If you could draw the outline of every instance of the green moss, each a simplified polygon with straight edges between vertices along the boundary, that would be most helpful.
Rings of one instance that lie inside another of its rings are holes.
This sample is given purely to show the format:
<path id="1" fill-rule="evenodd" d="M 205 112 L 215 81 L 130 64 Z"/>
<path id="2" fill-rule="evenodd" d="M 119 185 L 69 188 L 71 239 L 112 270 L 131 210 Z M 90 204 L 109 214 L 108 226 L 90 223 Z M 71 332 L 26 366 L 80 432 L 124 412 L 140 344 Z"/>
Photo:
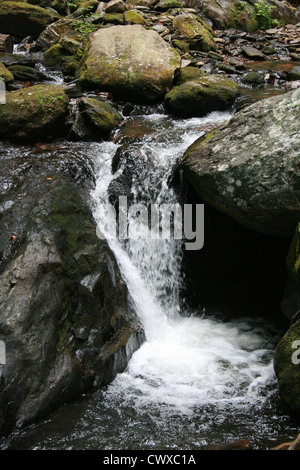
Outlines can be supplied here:
<path id="1" fill-rule="evenodd" d="M 186 41 L 182 40 L 173 39 L 173 41 L 172 42 L 174 47 L 179 50 L 180 53 L 184 53 L 189 52 L 190 48 L 189 44 Z"/>
<path id="2" fill-rule="evenodd" d="M 69 54 L 64 48 L 61 44 L 55 44 L 47 50 L 44 54 L 44 59 L 43 59 L 46 66 L 53 67 L 60 65 L 62 60 L 64 57 L 69 55 Z"/>
<path id="3" fill-rule="evenodd" d="M 116 25 L 124 25 L 125 23 L 125 18 L 123 13 L 105 13 L 103 16 L 103 22 L 106 23 L 110 23 Z"/>
<path id="4" fill-rule="evenodd" d="M 18 37 L 23 37 L 30 35 L 35 38 L 50 24 L 57 20 L 57 15 L 50 11 L 41 7 L 22 2 L 5 1 L 0 4 L 0 30 L 2 33 L 11 34 Z"/>
<path id="5" fill-rule="evenodd" d="M 135 24 L 139 24 L 146 25 L 147 23 L 147 21 L 141 14 L 134 10 L 129 10 L 124 13 L 125 21 L 126 23 Z"/>
<path id="6" fill-rule="evenodd" d="M 5 84 L 8 84 L 13 82 L 14 81 L 14 77 L 12 73 L 0 62 L 0 80 L 3 80 Z"/>
<path id="7" fill-rule="evenodd" d="M 6 104 L 0 107 L 0 136 L 16 140 L 39 139 L 48 135 L 51 130 L 62 128 L 62 118 L 67 114 L 69 99 L 60 86 L 52 85 L 37 85 L 19 90 L 7 93 L 6 98 Z"/>
<path id="8" fill-rule="evenodd" d="M 187 42 L 192 45 L 194 49 L 198 49 L 204 51 L 216 50 L 216 44 L 213 37 L 211 29 L 205 22 L 198 17 L 194 15 L 190 15 L 182 14 L 183 15 L 176 16 L 173 21 L 173 25 L 175 30 L 175 35 L 180 37 Z"/>
<path id="9" fill-rule="evenodd" d="M 176 74 L 175 81 L 176 85 L 178 86 L 192 80 L 196 80 L 206 75 L 205 72 L 198 68 L 196 67 L 188 66 L 178 70 L 180 71 Z"/>

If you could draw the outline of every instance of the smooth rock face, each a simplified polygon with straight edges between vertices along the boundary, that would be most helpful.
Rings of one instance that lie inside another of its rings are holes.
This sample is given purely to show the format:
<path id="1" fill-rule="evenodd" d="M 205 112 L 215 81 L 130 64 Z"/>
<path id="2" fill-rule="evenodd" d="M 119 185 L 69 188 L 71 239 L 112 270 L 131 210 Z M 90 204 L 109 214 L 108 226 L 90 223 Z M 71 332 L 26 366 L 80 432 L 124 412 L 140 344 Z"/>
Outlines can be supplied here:
<path id="1" fill-rule="evenodd" d="M 26 154 L 21 147 L 6 147 L 3 143 L 2 150 L 5 157 L 2 161 L 0 200 L 1 220 L 0 243 L 0 337 L 6 344 L 6 364 L 0 367 L 0 435 L 10 432 L 16 427 L 21 428 L 45 417 L 57 407 L 80 397 L 84 393 L 109 383 L 117 373 L 123 371 L 133 352 L 143 342 L 143 333 L 136 318 L 127 289 L 122 279 L 113 254 L 104 240 L 100 240 L 96 234 L 96 225 L 86 200 L 93 176 L 93 163 L 86 155 L 83 148 L 76 153 L 72 143 L 68 149 L 59 145 L 27 148 Z"/>
<path id="2" fill-rule="evenodd" d="M 35 38 L 46 28 L 46 26 L 57 20 L 56 15 L 50 11 L 41 7 L 21 2 L 5 1 L 0 4 L 0 32 L 23 38 L 29 35 Z"/>
<path id="3" fill-rule="evenodd" d="M 292 236 L 300 217 L 300 175 L 298 170 L 300 153 L 299 123 L 300 90 L 263 100 L 238 112 L 228 124 L 196 141 L 186 152 L 181 165 L 186 176 L 203 200 L 221 211 L 226 213 L 248 228 L 270 235 Z"/>
<path id="4" fill-rule="evenodd" d="M 84 89 L 99 89 L 110 92 L 119 97 L 136 101 L 140 100 L 149 102 L 154 101 L 166 93 L 167 89 L 172 86 L 175 71 L 180 67 L 180 57 L 174 49 L 170 48 L 157 32 L 144 29 L 141 25 L 127 25 L 125 26 L 114 26 L 103 30 L 99 30 L 90 35 L 90 48 L 81 67 L 79 82 Z"/>

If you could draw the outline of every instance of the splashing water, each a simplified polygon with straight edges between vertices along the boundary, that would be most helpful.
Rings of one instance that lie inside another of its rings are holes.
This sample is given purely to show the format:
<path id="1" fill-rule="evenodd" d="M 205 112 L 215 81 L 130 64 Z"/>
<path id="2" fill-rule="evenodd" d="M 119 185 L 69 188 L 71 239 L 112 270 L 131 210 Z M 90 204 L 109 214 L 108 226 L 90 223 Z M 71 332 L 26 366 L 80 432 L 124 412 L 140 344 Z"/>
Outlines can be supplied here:
<path id="1" fill-rule="evenodd" d="M 144 327 L 147 341 L 133 356 L 126 371 L 118 376 L 108 389 L 107 394 L 110 400 L 121 394 L 137 408 L 144 408 L 147 404 L 152 406 L 167 405 L 189 414 L 195 406 L 201 404 L 229 402 L 234 403 L 263 400 L 265 395 L 260 391 L 273 380 L 272 351 L 268 339 L 264 338 L 260 331 L 251 331 L 250 323 L 233 322 L 225 323 L 215 318 L 204 318 L 182 311 L 180 304 L 181 266 L 183 252 L 181 240 L 151 240 L 139 239 L 121 243 L 115 240 L 110 242 L 135 304 L 137 313 Z M 182 156 L 187 147 L 203 134 L 202 128 L 206 125 L 220 123 L 230 118 L 229 113 L 213 113 L 205 118 L 195 118 L 183 121 L 172 121 L 163 114 L 154 114 L 142 117 L 145 122 L 150 122 L 155 132 L 134 143 L 134 149 L 139 158 L 137 173 L 133 172 L 132 187 L 135 203 L 173 204 L 177 202 L 177 196 L 174 190 L 167 185 L 175 165 Z M 111 174 L 109 152 L 99 157 L 99 173 L 98 182 L 92 195 L 95 203 L 94 215 L 98 223 L 103 225 L 101 203 L 108 200 L 108 187 L 112 180 L 119 175 L 120 171 L 115 175 Z"/>

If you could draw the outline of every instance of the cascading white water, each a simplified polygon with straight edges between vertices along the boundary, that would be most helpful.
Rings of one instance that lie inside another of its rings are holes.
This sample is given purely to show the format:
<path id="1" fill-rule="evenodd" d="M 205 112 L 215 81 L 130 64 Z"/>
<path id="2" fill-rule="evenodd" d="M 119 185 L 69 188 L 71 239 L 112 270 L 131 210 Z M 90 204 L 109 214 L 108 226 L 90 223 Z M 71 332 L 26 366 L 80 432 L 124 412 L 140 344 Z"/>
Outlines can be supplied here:
<path id="1" fill-rule="evenodd" d="M 147 406 L 161 406 L 175 408 L 182 413 L 190 413 L 194 407 L 210 404 L 257 402 L 265 397 L 261 391 L 273 380 L 272 349 L 253 320 L 226 323 L 211 317 L 207 318 L 199 311 L 197 316 L 180 310 L 179 296 L 181 277 L 182 248 L 180 240 L 129 240 L 124 243 L 114 240 L 110 242 L 145 330 L 147 340 L 132 358 L 125 372 L 118 375 L 106 392 L 110 402 L 116 397 L 134 405 L 136 409 L 143 409 Z M 135 141 L 133 149 L 138 149 L 139 164 L 137 174 L 133 173 L 133 186 L 134 202 L 149 204 L 173 203 L 177 201 L 175 192 L 167 185 L 173 168 L 188 146 L 201 136 L 203 126 L 228 120 L 230 115 L 226 113 L 213 113 L 207 117 L 184 120 L 173 120 L 163 114 L 153 114 L 138 118 L 151 123 L 154 133 Z M 103 205 L 108 199 L 108 185 L 120 174 L 111 175 L 111 159 L 118 145 L 108 142 L 98 161 L 98 182 L 92 194 L 95 204 L 94 216 L 101 229 L 105 233 Z"/>

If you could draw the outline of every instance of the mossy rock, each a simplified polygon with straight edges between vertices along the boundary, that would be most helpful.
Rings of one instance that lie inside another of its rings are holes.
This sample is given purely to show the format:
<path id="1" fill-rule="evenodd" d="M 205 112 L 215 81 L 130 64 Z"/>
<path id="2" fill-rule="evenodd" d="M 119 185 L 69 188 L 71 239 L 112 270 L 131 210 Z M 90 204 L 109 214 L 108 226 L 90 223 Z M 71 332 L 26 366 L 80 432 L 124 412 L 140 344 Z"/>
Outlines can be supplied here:
<path id="1" fill-rule="evenodd" d="M 62 58 L 60 67 L 63 73 L 66 75 L 74 77 L 79 64 L 78 60 L 73 56 L 66 56 Z"/>
<path id="2" fill-rule="evenodd" d="M 122 117 L 114 107 L 110 104 L 104 101 L 99 98 L 93 97 L 83 97 L 81 101 L 82 110 L 88 118 L 90 122 L 94 125 L 97 130 L 105 134 L 109 133 L 113 129 L 122 121 Z"/>
<path id="3" fill-rule="evenodd" d="M 124 13 L 105 13 L 103 16 L 103 22 L 107 24 L 110 23 L 110 24 L 119 25 L 124 25 L 125 23 Z"/>
<path id="4" fill-rule="evenodd" d="M 182 3 L 180 1 L 176 0 L 159 0 L 159 1 L 155 6 L 155 10 L 159 11 L 164 12 L 171 9 L 181 8 L 182 7 Z"/>
<path id="5" fill-rule="evenodd" d="M 63 38 L 67 40 L 72 40 L 76 41 L 81 44 L 81 48 L 84 49 L 86 40 L 83 40 L 82 36 L 79 31 L 76 31 L 75 27 L 76 27 L 74 18 L 65 17 L 46 27 L 46 28 L 40 35 L 37 40 L 37 48 L 40 50 L 45 51 L 54 45 L 57 44 L 63 40 Z"/>
<path id="6" fill-rule="evenodd" d="M 43 61 L 46 66 L 53 67 L 60 66 L 60 65 L 62 61 L 66 56 L 71 56 L 61 44 L 55 44 L 47 50 L 44 54 Z"/>
<path id="7" fill-rule="evenodd" d="M 88 1 L 85 1 L 80 4 L 79 8 L 77 8 L 73 14 L 72 13 L 73 18 L 77 18 L 81 16 L 85 16 L 91 13 L 95 12 L 99 4 L 100 3 L 96 0 L 92 0 Z"/>
<path id="8" fill-rule="evenodd" d="M 189 43 L 191 49 L 200 50 L 206 52 L 211 51 L 216 51 L 216 45 L 215 41 L 213 37 L 212 31 L 208 24 L 195 15 L 186 14 L 182 14 L 175 17 L 173 21 L 174 33 L 176 39 L 182 39 Z"/>
<path id="9" fill-rule="evenodd" d="M 196 67 L 191 66 L 187 66 L 179 70 L 180 71 L 176 74 L 174 82 L 175 82 L 176 86 L 179 86 L 189 81 L 192 81 L 197 80 L 207 75 L 206 74 L 203 70 L 202 70 Z"/>
<path id="10" fill-rule="evenodd" d="M 41 82 L 46 80 L 50 78 L 42 72 L 36 69 L 29 67 L 21 65 L 14 65 L 9 67 L 9 71 L 13 74 L 14 79 L 18 81 L 24 81 L 29 82 L 27 81 L 36 82 Z"/>
<path id="11" fill-rule="evenodd" d="M 300 415 L 300 333 L 300 320 L 297 320 L 287 331 L 279 343 L 275 351 L 274 360 L 274 368 L 278 383 L 279 392 L 282 404 L 287 411 L 295 414 Z"/>
<path id="12" fill-rule="evenodd" d="M 0 138 L 15 141 L 37 141 L 41 139 L 48 139 L 53 138 L 64 129 L 64 119 L 68 112 L 69 99 L 62 87 L 55 85 L 37 85 L 12 92 L 6 93 L 6 104 L 0 107 Z"/>
<path id="13" fill-rule="evenodd" d="M 0 62 L 0 80 L 4 81 L 4 82 L 6 85 L 11 83 L 14 81 L 14 77 L 12 73 Z"/>
<path id="14" fill-rule="evenodd" d="M 156 31 L 146 29 L 141 25 L 124 25 L 100 29 L 89 36 L 89 43 L 77 73 L 80 86 L 86 90 L 98 90 L 109 91 L 122 100 L 138 102 L 152 102 L 162 98 L 167 90 L 172 86 L 175 71 L 180 68 L 180 55 L 164 41 Z"/>
<path id="15" fill-rule="evenodd" d="M 55 13 L 41 7 L 21 2 L 5 1 L 0 4 L 0 31 L 6 34 L 10 34 L 19 38 L 23 38 L 29 35 L 36 39 L 42 31 L 50 24 L 56 21 L 57 17 Z"/>
<path id="16" fill-rule="evenodd" d="M 288 278 L 284 293 L 282 304 L 282 310 L 284 314 L 288 319 L 292 319 L 297 313 L 300 309 L 300 224 L 298 224 L 288 252 L 286 262 Z"/>
<path id="17" fill-rule="evenodd" d="M 174 48 L 178 49 L 181 53 L 184 53 L 189 52 L 190 48 L 189 44 L 185 41 L 183 40 L 173 39 L 172 43 Z"/>
<path id="18" fill-rule="evenodd" d="M 125 23 L 136 24 L 146 25 L 147 24 L 147 20 L 138 12 L 134 10 L 129 10 L 124 13 L 125 21 Z"/>
<path id="19" fill-rule="evenodd" d="M 218 110 L 220 111 L 225 110 L 232 106 L 239 93 L 239 86 L 233 81 L 213 74 L 212 76 L 204 77 L 200 79 L 186 82 L 167 93 L 165 97 L 165 104 L 168 111 L 177 116 L 189 117 L 196 116 L 204 116 L 210 112 Z"/>
<path id="20" fill-rule="evenodd" d="M 119 125 L 122 120 L 122 117 L 119 113 L 111 104 L 96 97 L 83 97 L 80 101 L 80 109 L 94 129 L 98 134 L 106 136 L 116 127 Z"/>

